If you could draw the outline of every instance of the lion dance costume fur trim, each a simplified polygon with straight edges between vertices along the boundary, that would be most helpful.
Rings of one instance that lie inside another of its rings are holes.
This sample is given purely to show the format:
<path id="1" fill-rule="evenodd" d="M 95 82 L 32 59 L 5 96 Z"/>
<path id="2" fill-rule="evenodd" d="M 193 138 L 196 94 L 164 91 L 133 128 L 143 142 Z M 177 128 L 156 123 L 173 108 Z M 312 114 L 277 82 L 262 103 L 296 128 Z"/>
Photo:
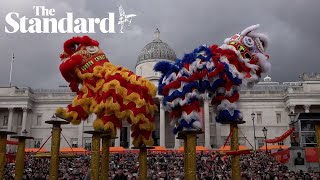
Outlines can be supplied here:
<path id="1" fill-rule="evenodd" d="M 99 47 L 99 43 L 87 36 L 82 37 L 75 37 L 64 42 L 64 52 L 60 55 L 61 61 L 60 70 L 63 77 L 68 82 L 71 90 L 77 94 L 72 103 L 67 106 L 67 109 L 62 108 L 58 108 L 56 112 L 57 116 L 69 120 L 73 124 L 79 124 L 82 120 L 86 120 L 91 113 L 95 113 L 97 118 L 93 123 L 94 130 L 100 130 L 111 131 L 114 136 L 116 133 L 116 128 L 122 128 L 122 120 L 126 120 L 131 126 L 133 141 L 133 145 L 137 147 L 144 144 L 148 146 L 153 145 L 153 140 L 151 136 L 153 130 L 155 129 L 153 115 L 158 109 L 152 98 L 156 95 L 156 87 L 149 81 L 141 77 L 137 76 L 132 72 L 125 68 L 116 66 L 110 63 L 105 55 Z"/>
<path id="2" fill-rule="evenodd" d="M 239 98 L 239 94 L 240 84 L 250 86 L 259 81 L 262 73 L 268 71 L 270 67 L 269 58 L 264 52 L 268 45 L 268 38 L 263 34 L 254 32 L 260 25 L 254 25 L 247 28 L 241 32 L 225 40 L 223 46 L 213 45 L 211 46 L 203 45 L 197 48 L 191 53 L 184 56 L 182 60 L 177 59 L 174 64 L 167 62 L 160 62 L 155 65 L 154 70 L 162 73 L 161 79 L 159 80 L 158 93 L 164 96 L 162 103 L 164 109 L 170 112 L 173 119 L 173 124 L 175 124 L 174 133 L 187 129 L 202 129 L 199 113 L 202 99 L 210 99 L 213 106 L 217 108 L 217 112 L 216 121 L 222 123 L 228 123 L 235 121 L 242 120 L 242 116 L 236 104 Z"/>

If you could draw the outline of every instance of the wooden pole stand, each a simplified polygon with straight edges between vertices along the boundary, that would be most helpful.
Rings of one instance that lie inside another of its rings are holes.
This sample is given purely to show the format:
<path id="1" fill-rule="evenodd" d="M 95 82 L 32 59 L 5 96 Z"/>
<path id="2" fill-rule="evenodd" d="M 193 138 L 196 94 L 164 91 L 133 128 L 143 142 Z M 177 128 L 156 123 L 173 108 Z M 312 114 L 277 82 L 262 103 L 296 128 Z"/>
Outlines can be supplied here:
<path id="1" fill-rule="evenodd" d="M 131 149 L 139 149 L 139 158 L 138 156 L 139 162 L 139 180 L 147 180 L 147 171 L 148 167 L 147 160 L 147 151 L 148 149 L 152 149 L 155 147 L 148 147 L 144 145 L 143 145 L 139 147 L 134 147 Z"/>
<path id="2" fill-rule="evenodd" d="M 99 173 L 100 167 L 99 169 L 100 159 L 100 143 L 101 135 L 105 133 L 102 131 L 84 131 L 84 133 L 88 134 L 92 134 L 92 138 L 91 153 L 90 171 L 90 180 L 99 180 Z"/>
<path id="3" fill-rule="evenodd" d="M 69 122 L 64 120 L 48 120 L 50 121 L 45 121 L 45 123 L 54 125 L 53 126 L 52 130 L 51 149 L 50 168 L 49 172 L 49 176 L 50 180 L 57 180 L 58 178 L 59 162 L 60 144 L 60 139 L 62 128 L 61 130 L 61 125 L 64 124 L 69 124 Z"/>
<path id="4" fill-rule="evenodd" d="M 320 122 L 316 122 L 315 124 L 315 128 L 316 138 L 318 151 L 319 157 L 318 162 L 319 160 L 319 165 L 320 163 Z"/>
<path id="5" fill-rule="evenodd" d="M 231 151 L 228 153 L 231 153 L 231 164 L 232 176 L 232 180 L 239 180 L 241 179 L 240 174 L 240 154 L 242 154 L 243 153 L 239 152 L 238 133 L 238 124 L 242 124 L 246 122 L 242 120 L 238 120 L 236 121 L 227 121 L 222 123 L 224 124 L 228 124 L 230 125 L 231 139 Z M 242 152 L 245 153 L 249 153 L 247 152 Z"/>
<path id="6" fill-rule="evenodd" d="M 101 135 L 102 141 L 102 151 L 101 168 L 101 180 L 108 180 L 109 174 L 109 158 L 110 150 L 109 152 L 110 145 L 110 141 L 111 139 L 115 139 L 118 137 L 114 137 L 111 132 L 106 132 L 106 133 Z"/>
<path id="7" fill-rule="evenodd" d="M 232 176 L 232 180 L 240 180 L 240 155 L 238 154 L 234 155 L 231 155 L 231 162 Z M 237 151 L 239 150 L 238 137 L 238 125 L 236 124 L 230 124 L 230 131 L 232 132 L 231 141 L 231 151 Z"/>
<path id="8" fill-rule="evenodd" d="M 15 132 L 7 131 L 0 131 L 0 179 L 4 179 L 5 170 L 6 160 L 6 147 L 7 135 L 13 134 L 17 134 Z"/>
<path id="9" fill-rule="evenodd" d="M 196 156 L 197 134 L 199 134 L 204 133 L 200 130 L 187 130 L 179 132 L 177 138 L 180 139 L 184 139 L 184 164 L 185 180 L 195 180 L 197 176 L 197 167 Z"/>
<path id="10" fill-rule="evenodd" d="M 25 147 L 25 143 L 26 139 L 33 139 L 33 137 L 26 136 L 22 135 L 15 135 L 10 137 L 13 138 L 18 139 L 18 148 L 16 156 L 15 171 L 15 175 L 14 179 L 17 180 L 21 180 L 23 179 L 24 165 Z"/>

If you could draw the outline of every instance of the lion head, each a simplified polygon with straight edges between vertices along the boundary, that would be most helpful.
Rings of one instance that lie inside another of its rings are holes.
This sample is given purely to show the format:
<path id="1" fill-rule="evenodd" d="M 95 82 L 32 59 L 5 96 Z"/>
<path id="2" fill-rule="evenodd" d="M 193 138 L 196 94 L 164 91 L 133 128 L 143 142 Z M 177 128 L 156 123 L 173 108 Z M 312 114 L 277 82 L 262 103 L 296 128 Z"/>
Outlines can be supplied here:
<path id="1" fill-rule="evenodd" d="M 239 60 L 243 62 L 244 64 L 250 71 L 242 72 L 241 71 L 243 80 L 247 80 L 248 84 L 258 81 L 262 73 L 268 72 L 271 66 L 269 60 L 268 62 L 269 56 L 265 52 L 268 46 L 269 42 L 268 38 L 265 34 L 254 32 L 259 28 L 259 24 L 257 24 L 246 28 L 239 33 L 234 35 L 230 38 L 225 39 L 224 44 L 219 48 L 224 49 L 229 49 L 234 51 L 237 55 Z"/>
<path id="2" fill-rule="evenodd" d="M 77 68 L 84 72 L 89 71 L 96 65 L 104 62 L 108 62 L 107 58 L 103 52 L 99 47 L 98 41 L 94 40 L 87 36 L 81 37 L 74 37 L 68 40 L 64 44 L 64 52 L 60 56 L 61 62 L 60 66 L 60 70 L 62 74 L 66 81 L 71 82 L 77 81 L 79 79 L 76 77 L 75 70 Z"/>

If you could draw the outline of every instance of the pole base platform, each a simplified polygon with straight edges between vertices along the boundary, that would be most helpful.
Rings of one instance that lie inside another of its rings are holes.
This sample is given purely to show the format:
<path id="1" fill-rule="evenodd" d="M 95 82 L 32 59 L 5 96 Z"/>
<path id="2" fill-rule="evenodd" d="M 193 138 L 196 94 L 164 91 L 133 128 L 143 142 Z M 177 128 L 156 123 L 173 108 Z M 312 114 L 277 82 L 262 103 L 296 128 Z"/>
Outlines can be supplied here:
<path id="1" fill-rule="evenodd" d="M 243 124 L 247 122 L 242 120 L 241 120 L 238 120 L 234 121 L 227 121 L 219 122 L 222 124 Z"/>
<path id="2" fill-rule="evenodd" d="M 150 149 L 154 149 L 154 147 L 150 146 L 151 147 L 144 146 L 140 146 L 142 147 L 133 147 L 130 149 L 148 149 L 146 150 Z"/>
<path id="3" fill-rule="evenodd" d="M 12 138 L 17 139 L 34 139 L 34 138 L 30 136 L 18 135 L 9 136 Z"/>
<path id="4" fill-rule="evenodd" d="M 7 131 L 3 130 L 5 131 L 0 131 L 0 135 L 5 135 L 18 134 L 16 132 L 8 131 Z"/>
<path id="5" fill-rule="evenodd" d="M 178 132 L 177 139 L 183 139 L 185 138 L 187 134 L 200 134 L 205 133 L 200 129 L 187 129 L 189 130 L 185 130 Z"/>
<path id="6" fill-rule="evenodd" d="M 84 131 L 84 133 L 89 134 L 93 134 L 91 135 L 98 134 L 103 134 L 106 132 L 102 131 L 91 130 L 87 131 Z"/>
<path id="7" fill-rule="evenodd" d="M 52 125 L 59 124 L 69 124 L 71 123 L 65 120 L 49 120 L 44 122 L 47 124 L 54 124 Z"/>

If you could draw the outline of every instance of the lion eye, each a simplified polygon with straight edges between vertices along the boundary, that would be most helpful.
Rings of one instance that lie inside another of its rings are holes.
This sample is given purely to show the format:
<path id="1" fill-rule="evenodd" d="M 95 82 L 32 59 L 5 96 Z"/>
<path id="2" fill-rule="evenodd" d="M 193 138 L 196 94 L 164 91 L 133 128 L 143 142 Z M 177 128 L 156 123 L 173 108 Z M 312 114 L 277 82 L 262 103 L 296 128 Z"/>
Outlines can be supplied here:
<path id="1" fill-rule="evenodd" d="M 80 46 L 80 44 L 76 43 L 72 45 L 71 49 L 73 52 L 77 51 Z"/>
<path id="2" fill-rule="evenodd" d="M 97 52 L 99 51 L 97 50 L 99 50 L 97 46 L 90 46 L 86 47 L 87 51 L 91 54 L 93 54 Z"/>
<path id="3" fill-rule="evenodd" d="M 249 47 L 249 48 L 254 46 L 254 40 L 250 37 L 246 36 L 243 38 L 243 42 L 245 46 Z"/>

